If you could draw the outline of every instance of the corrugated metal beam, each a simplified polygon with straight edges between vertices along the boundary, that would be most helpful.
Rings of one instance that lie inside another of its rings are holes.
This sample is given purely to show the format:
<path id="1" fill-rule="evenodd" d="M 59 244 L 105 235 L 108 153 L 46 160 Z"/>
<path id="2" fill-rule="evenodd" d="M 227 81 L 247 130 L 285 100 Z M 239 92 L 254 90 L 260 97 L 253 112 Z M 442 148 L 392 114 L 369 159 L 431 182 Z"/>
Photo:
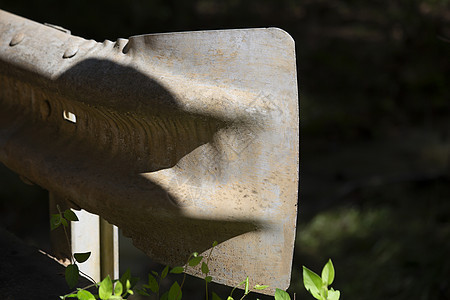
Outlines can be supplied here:
<path id="1" fill-rule="evenodd" d="M 0 161 L 29 180 L 69 200 L 72 207 L 94 213 L 120 227 L 147 255 L 164 263 L 180 266 L 193 250 L 207 254 L 213 240 L 220 241 L 210 261 L 211 274 L 216 282 L 234 285 L 249 275 L 253 284 L 268 284 L 273 288 L 286 288 L 289 284 L 295 233 L 297 206 L 299 135 L 298 130 L 298 100 L 294 44 L 292 38 L 283 31 L 275 28 L 191 32 L 145 35 L 100 43 L 89 40 L 0 11 Z M 199 270 L 191 270 L 194 275 L 201 275 Z"/>

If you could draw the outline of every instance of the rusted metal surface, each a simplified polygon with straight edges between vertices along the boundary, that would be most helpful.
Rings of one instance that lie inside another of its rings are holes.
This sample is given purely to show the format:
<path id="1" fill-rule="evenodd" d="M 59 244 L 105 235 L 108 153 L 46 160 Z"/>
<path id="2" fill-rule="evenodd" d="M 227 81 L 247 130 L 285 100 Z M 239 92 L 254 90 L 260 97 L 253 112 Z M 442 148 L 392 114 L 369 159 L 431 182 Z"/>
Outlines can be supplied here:
<path id="1" fill-rule="evenodd" d="M 65 32 L 0 11 L 0 161 L 23 177 L 67 199 L 72 207 L 97 214 L 119 227 L 149 256 L 163 263 L 182 265 L 190 253 L 197 251 L 207 253 L 214 239 L 219 242 L 210 261 L 211 276 L 218 282 L 233 286 L 249 276 L 252 284 L 269 284 L 272 288 L 266 293 L 289 286 L 297 212 L 298 164 L 298 102 L 294 42 L 288 34 L 277 28 L 172 33 L 145 35 L 100 43 L 71 35 Z"/>

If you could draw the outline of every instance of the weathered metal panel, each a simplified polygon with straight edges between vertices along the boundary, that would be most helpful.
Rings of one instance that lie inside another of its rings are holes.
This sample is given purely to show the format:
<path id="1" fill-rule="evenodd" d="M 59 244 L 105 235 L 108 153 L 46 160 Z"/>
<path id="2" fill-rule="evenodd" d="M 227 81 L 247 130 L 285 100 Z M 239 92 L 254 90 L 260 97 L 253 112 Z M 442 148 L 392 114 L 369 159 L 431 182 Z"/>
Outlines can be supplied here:
<path id="1" fill-rule="evenodd" d="M 249 276 L 252 284 L 268 284 L 273 288 L 287 288 L 289 284 L 296 224 L 298 175 L 298 101 L 294 41 L 284 31 L 274 28 L 188 32 L 145 35 L 100 43 L 74 36 L 59 30 L 0 11 L 0 161 L 13 170 L 39 185 L 68 199 L 74 208 L 82 208 L 103 217 L 133 239 L 135 245 L 153 258 L 172 265 L 183 265 L 190 252 L 197 251 L 206 253 L 214 239 L 219 242 L 210 261 L 211 274 L 216 282 L 234 285 Z"/>

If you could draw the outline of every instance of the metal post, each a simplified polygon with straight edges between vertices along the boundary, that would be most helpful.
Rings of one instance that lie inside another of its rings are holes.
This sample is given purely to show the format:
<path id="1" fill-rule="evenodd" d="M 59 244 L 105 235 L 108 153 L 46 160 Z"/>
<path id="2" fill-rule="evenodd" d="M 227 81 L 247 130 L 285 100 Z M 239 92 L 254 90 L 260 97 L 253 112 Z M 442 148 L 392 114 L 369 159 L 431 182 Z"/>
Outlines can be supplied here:
<path id="1" fill-rule="evenodd" d="M 119 275 L 118 235 L 118 231 L 117 227 L 110 224 L 105 220 L 82 209 L 81 211 L 75 211 L 80 221 L 71 223 L 72 253 L 78 253 L 91 252 L 90 258 L 84 263 L 78 264 L 81 271 L 93 278 L 97 283 L 108 275 L 113 279 L 117 279 Z"/>
<path id="2" fill-rule="evenodd" d="M 118 234 L 118 230 L 117 226 L 112 225 L 102 218 L 100 218 L 100 255 L 101 275 L 102 279 L 109 275 L 111 279 L 119 279 L 119 251 Z"/>
<path id="3" fill-rule="evenodd" d="M 80 253 L 91 252 L 91 256 L 86 262 L 78 264 L 80 270 L 90 276 L 98 283 L 101 279 L 101 269 L 100 264 L 101 260 L 100 247 L 100 242 L 101 234 L 100 236 L 99 216 L 90 213 L 84 210 L 79 211 L 75 211 L 79 219 L 79 222 L 71 222 L 72 253 Z"/>
<path id="4" fill-rule="evenodd" d="M 69 226 L 65 231 L 69 234 L 66 238 L 63 230 L 58 230 L 51 232 L 51 238 L 53 255 L 65 263 L 69 263 L 71 254 L 80 253 L 91 252 L 90 258 L 86 262 L 78 263 L 79 269 L 97 282 L 109 275 L 111 279 L 117 279 L 119 276 L 119 257 L 118 228 L 97 215 L 88 212 L 84 210 L 74 211 L 80 221 L 70 222 Z M 60 197 L 51 191 L 49 194 L 50 214 L 58 213 L 58 207 L 61 212 L 69 208 L 69 204 L 64 197 Z"/>

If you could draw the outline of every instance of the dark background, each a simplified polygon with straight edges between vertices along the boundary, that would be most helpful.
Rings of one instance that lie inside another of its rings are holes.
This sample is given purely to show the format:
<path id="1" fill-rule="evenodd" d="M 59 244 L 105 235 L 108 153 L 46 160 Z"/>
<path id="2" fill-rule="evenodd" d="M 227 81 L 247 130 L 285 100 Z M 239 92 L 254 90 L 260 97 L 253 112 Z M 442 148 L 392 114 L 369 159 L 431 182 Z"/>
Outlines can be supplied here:
<path id="1" fill-rule="evenodd" d="M 336 280 L 333 286 L 341 291 L 343 299 L 450 299 L 450 74 L 450 2 L 446 0 L 378 0 L 369 1 L 343 0 L 271 0 L 107 1 L 34 1 L 0 0 L 0 8 L 42 23 L 56 24 L 71 30 L 72 34 L 100 41 L 139 34 L 177 31 L 275 26 L 283 29 L 292 35 L 296 43 L 301 125 L 301 176 L 298 227 L 291 287 L 289 292 L 296 293 L 297 299 L 313 299 L 305 294 L 301 280 L 301 266 L 306 265 L 317 272 L 332 257 L 336 270 Z M 45 247 L 48 219 L 47 192 L 22 184 L 13 173 L 1 168 L 0 203 L 1 224 L 22 238 L 41 247 Z"/>

